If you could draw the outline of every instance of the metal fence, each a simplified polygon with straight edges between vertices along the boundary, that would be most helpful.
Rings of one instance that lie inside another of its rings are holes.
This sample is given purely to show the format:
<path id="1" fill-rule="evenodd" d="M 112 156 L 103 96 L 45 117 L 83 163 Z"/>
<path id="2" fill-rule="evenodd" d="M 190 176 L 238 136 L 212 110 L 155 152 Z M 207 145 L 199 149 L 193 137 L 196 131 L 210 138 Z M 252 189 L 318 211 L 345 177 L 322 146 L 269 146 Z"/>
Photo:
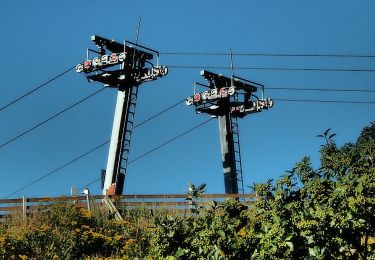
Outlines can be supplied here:
<path id="1" fill-rule="evenodd" d="M 42 210 L 51 205 L 62 203 L 71 203 L 80 208 L 86 208 L 89 204 L 92 207 L 102 207 L 104 204 L 105 195 L 93 195 L 89 197 L 89 202 L 86 196 L 73 196 L 49 198 L 50 197 L 40 198 L 25 198 L 25 197 L 18 199 L 0 199 L 0 220 L 3 221 L 9 216 L 14 215 L 22 216 L 24 218 L 31 214 L 34 214 Z M 137 207 L 150 208 L 155 209 L 170 210 L 176 212 L 189 212 L 192 206 L 189 200 L 185 200 L 190 196 L 187 194 L 140 194 L 136 195 L 131 195 L 111 196 L 107 197 L 119 208 L 127 208 L 129 209 Z M 213 200 L 219 202 L 229 198 L 237 198 L 245 204 L 250 205 L 255 201 L 255 194 L 203 194 L 200 199 L 200 205 L 207 208 Z"/>

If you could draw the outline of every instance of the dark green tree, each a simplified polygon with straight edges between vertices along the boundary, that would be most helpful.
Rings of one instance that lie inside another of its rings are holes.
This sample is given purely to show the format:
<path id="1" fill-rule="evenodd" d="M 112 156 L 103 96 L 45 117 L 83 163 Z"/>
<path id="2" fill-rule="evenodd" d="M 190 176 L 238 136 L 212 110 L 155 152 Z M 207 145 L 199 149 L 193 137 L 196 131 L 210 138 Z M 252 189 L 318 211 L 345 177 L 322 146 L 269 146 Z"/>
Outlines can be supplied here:
<path id="1" fill-rule="evenodd" d="M 369 127 L 364 128 L 356 143 L 348 143 L 339 148 L 334 140 L 335 134 L 331 134 L 329 129 L 318 137 L 324 138 L 324 143 L 321 148 L 321 167 L 315 171 L 308 157 L 303 158 L 291 171 L 287 173 L 273 185 L 271 181 L 266 184 L 255 185 L 255 190 L 258 196 L 255 208 L 256 214 L 254 221 L 259 223 L 256 233 L 259 238 L 259 243 L 253 254 L 253 258 L 281 258 L 290 257 L 294 259 L 337 259 L 367 259 L 375 256 L 375 224 L 375 169 L 374 165 L 375 149 L 375 124 L 371 123 Z"/>

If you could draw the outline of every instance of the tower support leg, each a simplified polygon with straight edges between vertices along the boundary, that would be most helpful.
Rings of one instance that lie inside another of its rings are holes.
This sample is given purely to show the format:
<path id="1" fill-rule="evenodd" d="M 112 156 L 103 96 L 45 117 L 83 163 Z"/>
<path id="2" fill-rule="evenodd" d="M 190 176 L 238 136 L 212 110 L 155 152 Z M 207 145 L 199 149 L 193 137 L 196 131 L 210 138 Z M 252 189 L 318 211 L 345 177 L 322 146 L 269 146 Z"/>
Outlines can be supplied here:
<path id="1" fill-rule="evenodd" d="M 221 154 L 223 167 L 225 188 L 225 194 L 238 194 L 238 184 L 237 177 L 235 156 L 233 136 L 231 125 L 231 117 L 230 112 L 226 114 L 218 117 L 220 134 L 221 150 Z"/>
<path id="2" fill-rule="evenodd" d="M 103 195 L 106 195 L 108 193 L 116 193 L 113 185 L 116 180 L 116 175 L 119 171 L 119 162 L 123 145 L 124 125 L 128 103 L 129 90 L 125 89 L 124 91 L 118 91 L 114 118 L 108 157 L 105 177 L 103 189 Z"/>

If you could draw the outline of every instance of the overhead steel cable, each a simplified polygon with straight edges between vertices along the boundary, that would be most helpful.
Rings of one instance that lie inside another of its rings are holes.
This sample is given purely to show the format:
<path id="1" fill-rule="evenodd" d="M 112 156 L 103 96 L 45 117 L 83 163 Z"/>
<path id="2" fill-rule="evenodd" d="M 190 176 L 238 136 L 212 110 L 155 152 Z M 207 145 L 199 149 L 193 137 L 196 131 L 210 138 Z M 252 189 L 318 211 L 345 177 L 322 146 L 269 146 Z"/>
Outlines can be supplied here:
<path id="1" fill-rule="evenodd" d="M 0 149 L 6 146 L 20 138 L 25 135 L 38 128 L 55 118 L 77 106 L 87 100 L 93 97 L 107 88 L 105 87 L 104 87 L 80 100 L 50 117 L 37 124 L 25 131 L 21 133 L 16 136 L 5 142 L 0 145 Z"/>
<path id="2" fill-rule="evenodd" d="M 29 187 L 37 182 L 71 164 L 86 156 L 102 147 L 111 141 L 107 141 L 95 147 L 81 155 L 75 158 L 43 176 L 24 186 L 6 197 L 4 198 L 8 198 L 13 195 Z M 325 103 L 333 103 L 356 104 L 375 104 L 375 102 L 364 102 L 350 101 L 328 100 L 321 100 L 299 99 L 284 99 L 276 98 L 275 101 L 288 102 L 302 102 Z M 203 125 L 212 119 L 212 118 L 194 127 L 175 137 L 160 145 L 141 155 L 129 162 L 129 164 L 134 162 L 161 148 L 188 133 Z M 140 123 L 133 128 L 135 128 L 140 126 L 154 118 L 166 112 L 181 103 L 182 101 L 177 102 L 179 103 L 174 104 Z M 95 183 L 101 179 L 101 177 L 87 184 L 82 187 L 86 187 Z"/>
<path id="3" fill-rule="evenodd" d="M 158 116 L 159 116 L 164 113 L 175 107 L 185 101 L 185 99 L 184 99 L 182 100 L 181 100 L 174 104 L 162 110 L 156 114 L 147 119 L 136 125 L 135 125 L 133 129 L 134 129 L 148 122 L 149 121 L 150 121 Z"/>
<path id="4" fill-rule="evenodd" d="M 236 67 L 236 70 L 260 70 L 281 71 L 312 71 L 333 72 L 371 72 L 371 73 L 375 72 L 375 69 L 368 69 L 360 68 L 356 69 L 334 68 L 305 68 L 277 67 Z M 231 70 L 231 66 L 214 66 L 194 65 L 170 65 L 167 67 L 177 69 L 216 69 Z"/>
<path id="5" fill-rule="evenodd" d="M 255 56 L 278 57 L 313 57 L 336 58 L 375 58 L 375 55 L 365 54 L 309 54 L 303 53 L 299 54 L 287 53 L 266 53 L 246 52 L 240 52 L 236 53 L 232 53 L 233 56 Z M 228 56 L 228 53 L 222 52 L 182 52 L 177 51 L 173 52 L 160 52 L 160 54 L 165 55 L 171 55 L 192 56 Z"/>
<path id="6" fill-rule="evenodd" d="M 91 149 L 85 153 L 60 166 L 57 168 L 42 176 L 23 186 L 15 191 L 7 195 L 5 198 L 8 198 L 17 193 L 29 187 L 38 182 L 55 173 L 60 170 L 77 161 L 90 154 L 95 151 L 104 146 L 109 142 L 107 141 Z"/>
<path id="7" fill-rule="evenodd" d="M 345 58 L 375 58 L 375 55 L 359 54 L 299 54 L 277 53 L 264 53 L 246 52 L 241 53 L 232 53 L 233 56 L 257 56 L 280 57 L 322 57 Z M 67 73 L 71 70 L 75 68 L 75 66 L 73 66 L 55 76 L 44 83 L 40 85 L 0 107 L 0 111 L 4 110 L 9 107 L 26 97 L 61 77 Z M 302 69 L 296 68 L 237 68 L 240 69 L 267 70 L 313 70 L 332 71 L 369 72 L 373 72 L 373 70 L 359 69 L 353 69 L 349 70 L 343 69 L 313 68 L 306 68 Z M 177 52 L 160 52 L 160 54 L 165 55 L 204 56 L 228 56 L 228 53 L 220 52 Z M 199 68 L 201 67 L 185 66 L 175 66 L 175 68 Z M 229 68 L 216 66 L 216 67 L 211 66 L 206 68 L 229 69 Z"/>
<path id="8" fill-rule="evenodd" d="M 0 149 L 15 141 L 25 135 L 43 125 L 55 118 L 71 109 L 87 100 L 96 95 L 105 89 L 105 87 L 101 89 L 80 100 L 68 107 L 57 113 L 45 120 L 39 123 L 25 131 L 5 142 L 0 145 Z M 327 103 L 331 103 L 354 104 L 369 104 L 373 105 L 375 102 L 371 101 L 352 101 L 330 100 L 323 100 L 301 99 L 279 99 L 275 98 L 274 101 L 295 102 L 304 102 Z M 271 87 L 267 89 L 278 89 L 301 90 L 308 90 L 331 91 L 348 91 L 375 92 L 375 91 L 371 90 L 353 90 L 337 89 L 333 90 L 325 89 L 308 89 L 286 88 L 271 88 Z M 170 109 L 182 102 L 183 101 L 179 101 L 171 107 L 167 108 L 166 111 Z M 158 113 L 161 114 L 165 112 L 165 111 L 162 111 Z M 147 120 L 151 120 L 151 118 Z"/>
<path id="9" fill-rule="evenodd" d="M 320 92 L 318 91 L 327 92 L 350 92 L 369 93 L 375 93 L 375 89 L 371 90 L 372 89 L 342 89 L 332 88 L 334 89 L 326 88 L 305 88 L 287 87 L 267 87 L 264 89 L 275 90 L 281 90 L 300 91 L 315 91 Z"/>
<path id="10" fill-rule="evenodd" d="M 272 99 L 276 101 L 287 102 L 302 102 L 321 103 L 331 103 L 350 104 L 360 104 L 375 105 L 375 101 L 351 101 L 333 100 L 326 100 L 308 99 L 292 99 L 278 98 L 274 98 Z"/>
<path id="11" fill-rule="evenodd" d="M 207 123 L 213 119 L 214 118 L 211 118 L 191 128 L 176 136 L 172 138 L 160 145 L 139 156 L 129 162 L 129 164 L 139 160 L 140 159 L 159 149 L 172 142 L 193 131 Z"/>
<path id="12" fill-rule="evenodd" d="M 211 118 L 193 127 L 174 137 L 165 142 L 150 150 L 146 152 L 132 160 L 127 164 L 129 164 L 133 163 L 154 152 L 158 150 L 172 142 L 195 130 L 200 127 L 201 127 L 213 119 L 214 118 Z M 102 178 L 98 178 L 83 186 L 81 188 L 87 187 L 99 181 Z"/>
<path id="13" fill-rule="evenodd" d="M 74 68 L 76 67 L 74 66 L 73 66 L 52 78 L 48 80 L 44 83 L 38 86 L 22 95 L 13 100 L 7 104 L 0 107 L 0 111 L 2 111 L 18 102 L 24 98 L 35 92 L 40 89 L 46 86 L 50 83 L 56 80 L 64 75 Z"/>
<path id="14" fill-rule="evenodd" d="M 13 195 L 25 189 L 51 175 L 62 169 L 79 160 L 85 157 L 108 144 L 109 144 L 110 140 L 104 142 L 84 153 L 67 162 L 53 170 L 42 176 L 23 186 L 22 187 L 6 196 L 5 198 L 8 198 Z M 179 104 L 183 102 L 184 101 L 179 101 L 179 102 L 172 105 L 166 108 L 150 117 L 138 124 L 134 126 L 134 129 L 144 124 L 166 112 L 175 107 Z"/>

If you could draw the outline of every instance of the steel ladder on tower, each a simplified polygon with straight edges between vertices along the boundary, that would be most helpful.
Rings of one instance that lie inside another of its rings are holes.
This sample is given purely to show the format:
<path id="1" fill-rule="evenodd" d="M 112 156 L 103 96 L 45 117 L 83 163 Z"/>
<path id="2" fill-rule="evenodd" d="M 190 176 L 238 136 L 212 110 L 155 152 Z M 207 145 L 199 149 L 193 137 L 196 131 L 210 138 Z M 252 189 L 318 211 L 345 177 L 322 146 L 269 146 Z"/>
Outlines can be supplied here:
<path id="1" fill-rule="evenodd" d="M 123 123 L 123 130 L 122 139 L 120 142 L 122 146 L 121 151 L 119 162 L 118 171 L 119 171 L 116 175 L 116 186 L 120 180 L 119 178 L 122 173 L 124 179 L 125 177 L 129 161 L 129 153 L 130 149 L 132 132 L 134 127 L 134 123 L 135 117 L 136 107 L 138 92 L 138 85 L 134 85 L 130 88 L 123 90 L 127 92 L 125 96 L 126 100 L 126 112 L 125 119 Z"/>
<path id="2" fill-rule="evenodd" d="M 237 117 L 231 116 L 231 126 L 233 138 L 234 150 L 236 169 L 236 173 L 238 184 L 238 193 L 240 193 L 244 194 L 244 185 L 242 167 L 241 154 L 240 145 L 239 128 L 238 121 Z"/>

